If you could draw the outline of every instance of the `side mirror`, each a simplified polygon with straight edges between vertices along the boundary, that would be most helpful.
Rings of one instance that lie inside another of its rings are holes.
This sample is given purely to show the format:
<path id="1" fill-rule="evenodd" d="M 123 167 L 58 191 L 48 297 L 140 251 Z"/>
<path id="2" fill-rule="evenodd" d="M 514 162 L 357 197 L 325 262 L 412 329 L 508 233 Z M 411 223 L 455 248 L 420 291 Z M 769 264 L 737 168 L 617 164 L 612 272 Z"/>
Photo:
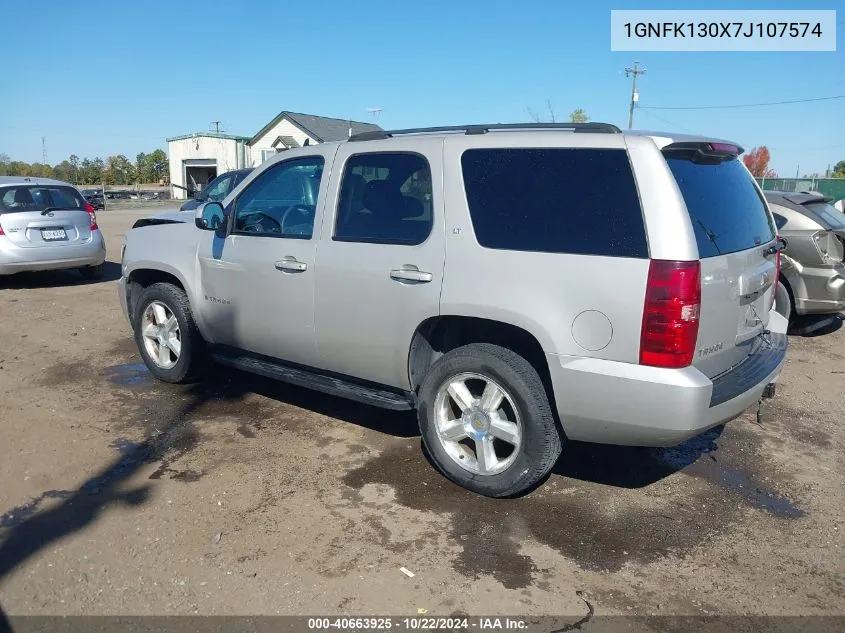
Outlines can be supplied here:
<path id="1" fill-rule="evenodd" d="M 226 221 L 226 217 L 222 205 L 218 202 L 207 202 L 197 207 L 195 214 L 195 224 L 197 228 L 204 230 L 213 230 L 218 231 L 225 227 Z"/>

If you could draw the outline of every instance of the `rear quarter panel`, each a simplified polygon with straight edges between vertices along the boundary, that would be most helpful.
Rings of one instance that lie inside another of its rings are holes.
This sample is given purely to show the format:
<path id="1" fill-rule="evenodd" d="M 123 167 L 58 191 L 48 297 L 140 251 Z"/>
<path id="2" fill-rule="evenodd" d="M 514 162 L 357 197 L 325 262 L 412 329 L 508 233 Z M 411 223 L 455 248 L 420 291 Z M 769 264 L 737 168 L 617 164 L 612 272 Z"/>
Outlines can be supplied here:
<path id="1" fill-rule="evenodd" d="M 477 241 L 468 208 L 462 173 L 461 156 L 466 149 L 484 147 L 601 147 L 625 149 L 622 135 L 556 133 L 542 136 L 509 133 L 486 136 L 456 136 L 447 138 L 444 147 L 444 189 L 446 200 L 446 252 L 444 278 L 441 297 L 441 314 L 486 318 L 515 325 L 531 333 L 540 343 L 546 353 L 591 357 L 636 363 L 638 359 L 642 313 L 649 260 L 492 249 L 483 247 Z M 573 336 L 573 321 L 585 312 L 588 323 L 596 323 L 596 330 L 606 330 L 600 312 L 610 324 L 610 340 L 600 349 L 584 349 Z"/>

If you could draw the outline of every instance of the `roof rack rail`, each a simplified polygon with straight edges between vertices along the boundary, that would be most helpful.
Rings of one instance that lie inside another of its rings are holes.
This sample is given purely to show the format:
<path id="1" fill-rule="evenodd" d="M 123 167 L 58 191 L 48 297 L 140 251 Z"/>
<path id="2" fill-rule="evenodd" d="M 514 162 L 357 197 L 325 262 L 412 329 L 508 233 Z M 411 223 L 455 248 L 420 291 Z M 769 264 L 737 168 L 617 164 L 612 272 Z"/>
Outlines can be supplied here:
<path id="1" fill-rule="evenodd" d="M 614 133 L 621 133 L 620 129 L 613 124 L 594 122 L 585 123 L 520 123 L 498 124 L 484 124 L 415 128 L 385 131 L 371 131 L 354 134 L 348 138 L 350 142 L 388 139 L 400 135 L 435 133 L 444 132 L 462 132 L 467 135 L 483 134 L 496 130 L 566 130 L 574 132 Z"/>

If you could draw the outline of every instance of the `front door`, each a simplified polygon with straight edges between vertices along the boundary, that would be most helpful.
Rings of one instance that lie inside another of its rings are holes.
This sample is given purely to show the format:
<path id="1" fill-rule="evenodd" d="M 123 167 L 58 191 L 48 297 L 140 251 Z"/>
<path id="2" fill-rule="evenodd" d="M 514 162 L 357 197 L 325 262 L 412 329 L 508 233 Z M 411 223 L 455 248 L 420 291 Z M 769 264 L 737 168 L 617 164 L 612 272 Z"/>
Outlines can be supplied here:
<path id="1" fill-rule="evenodd" d="M 314 313 L 315 248 L 320 226 L 319 218 L 324 196 L 323 167 L 331 162 L 332 147 L 322 151 L 314 147 L 312 153 L 270 163 L 233 201 L 227 201 L 227 233 L 208 232 L 203 236 L 198 255 L 201 278 L 202 321 L 208 335 L 214 342 L 296 363 L 313 364 L 315 360 Z"/>
<path id="2" fill-rule="evenodd" d="M 338 200 L 337 205 L 327 205 L 323 230 L 317 254 L 315 323 L 320 366 L 344 374 L 404 389 L 409 387 L 408 351 L 415 330 L 422 321 L 438 314 L 445 249 L 442 192 L 442 139 L 392 140 L 368 143 L 366 153 L 354 142 L 343 144 L 338 151 L 333 170 L 329 200 Z"/>

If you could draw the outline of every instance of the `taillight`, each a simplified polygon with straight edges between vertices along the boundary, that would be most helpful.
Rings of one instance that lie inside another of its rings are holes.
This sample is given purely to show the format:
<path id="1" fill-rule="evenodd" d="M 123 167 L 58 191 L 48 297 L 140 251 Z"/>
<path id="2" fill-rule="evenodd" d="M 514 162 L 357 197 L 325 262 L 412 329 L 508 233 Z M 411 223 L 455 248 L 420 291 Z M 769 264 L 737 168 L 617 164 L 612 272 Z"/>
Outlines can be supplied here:
<path id="1" fill-rule="evenodd" d="M 92 205 L 87 201 L 85 203 L 85 209 L 89 216 L 89 230 L 97 230 L 98 226 L 96 220 L 96 214 L 94 209 Z"/>
<path id="2" fill-rule="evenodd" d="M 698 333 L 701 298 L 700 265 L 699 261 L 681 261 L 651 260 L 649 269 L 641 333 L 640 364 L 658 367 L 677 368 L 689 366 L 693 359 Z"/>

